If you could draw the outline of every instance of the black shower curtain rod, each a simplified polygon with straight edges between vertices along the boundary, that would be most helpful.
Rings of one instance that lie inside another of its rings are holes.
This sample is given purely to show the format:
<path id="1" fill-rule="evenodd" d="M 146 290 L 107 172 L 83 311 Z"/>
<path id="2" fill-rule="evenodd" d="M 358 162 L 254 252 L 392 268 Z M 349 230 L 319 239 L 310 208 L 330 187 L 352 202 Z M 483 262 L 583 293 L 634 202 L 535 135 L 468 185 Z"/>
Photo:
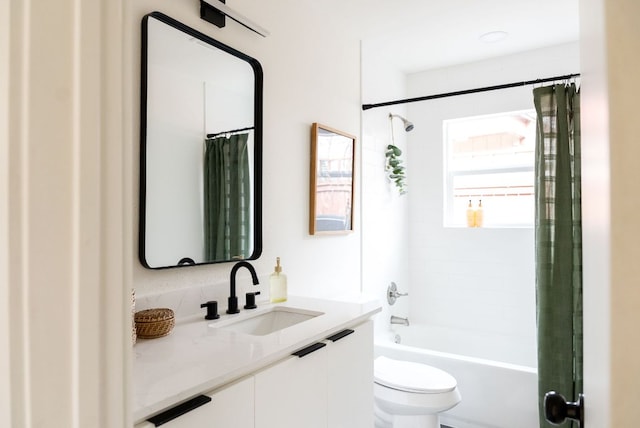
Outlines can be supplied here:
<path id="1" fill-rule="evenodd" d="M 571 74 L 527 81 L 510 83 L 473 89 L 464 90 L 426 96 L 403 99 L 392 101 L 373 104 L 363 104 L 361 109 L 366 110 L 373 108 L 402 104 L 413 102 L 429 100 L 469 94 L 516 87 L 529 85 L 553 81 L 557 81 L 566 80 L 575 77 L 580 77 L 579 72 L 574 74 Z"/>
<path id="2" fill-rule="evenodd" d="M 210 133 L 205 136 L 208 138 L 212 138 L 223 135 L 228 134 L 232 134 L 244 131 L 252 130 L 255 128 L 253 127 L 244 127 L 246 128 L 241 128 L 222 132 L 214 133 Z"/>

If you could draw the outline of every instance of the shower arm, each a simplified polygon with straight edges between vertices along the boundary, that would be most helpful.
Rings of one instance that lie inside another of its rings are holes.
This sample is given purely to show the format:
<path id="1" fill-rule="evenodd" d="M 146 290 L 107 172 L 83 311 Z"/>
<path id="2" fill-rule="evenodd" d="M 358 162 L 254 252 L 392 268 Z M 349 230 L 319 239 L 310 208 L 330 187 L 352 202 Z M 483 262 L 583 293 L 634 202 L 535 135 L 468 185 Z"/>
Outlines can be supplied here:
<path id="1" fill-rule="evenodd" d="M 389 113 L 389 118 L 392 124 L 393 122 L 393 118 L 397 118 L 400 119 L 403 123 L 405 132 L 409 132 L 414 129 L 414 125 L 412 122 L 400 115 L 396 114 Z"/>
<path id="2" fill-rule="evenodd" d="M 395 282 L 391 282 L 391 283 L 387 289 L 387 301 L 389 305 L 393 305 L 396 302 L 397 298 L 404 296 L 408 296 L 408 293 L 401 293 L 397 291 L 397 286 Z"/>

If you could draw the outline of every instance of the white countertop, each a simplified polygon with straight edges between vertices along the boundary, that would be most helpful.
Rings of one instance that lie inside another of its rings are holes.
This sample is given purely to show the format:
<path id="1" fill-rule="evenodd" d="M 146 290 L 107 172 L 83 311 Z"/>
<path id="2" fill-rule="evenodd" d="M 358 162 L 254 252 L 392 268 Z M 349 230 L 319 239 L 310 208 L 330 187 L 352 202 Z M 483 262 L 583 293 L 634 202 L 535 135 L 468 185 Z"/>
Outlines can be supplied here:
<path id="1" fill-rule="evenodd" d="M 286 357 L 297 350 L 343 329 L 360 323 L 381 310 L 379 302 L 375 300 L 349 302 L 290 296 L 286 302 L 276 304 L 258 303 L 258 308 L 253 310 L 241 310 L 240 314 L 230 315 L 222 313 L 219 320 L 209 321 L 204 319 L 204 315 L 177 323 L 172 333 L 165 337 L 147 340 L 139 339 L 134 347 L 133 378 L 134 422 L 138 423 L 166 408 L 197 395 L 217 388 Z M 268 310 L 274 306 L 298 308 L 323 313 L 318 316 L 274 333 L 262 336 L 253 336 L 213 327 L 228 324 L 230 320 L 240 320 Z"/>

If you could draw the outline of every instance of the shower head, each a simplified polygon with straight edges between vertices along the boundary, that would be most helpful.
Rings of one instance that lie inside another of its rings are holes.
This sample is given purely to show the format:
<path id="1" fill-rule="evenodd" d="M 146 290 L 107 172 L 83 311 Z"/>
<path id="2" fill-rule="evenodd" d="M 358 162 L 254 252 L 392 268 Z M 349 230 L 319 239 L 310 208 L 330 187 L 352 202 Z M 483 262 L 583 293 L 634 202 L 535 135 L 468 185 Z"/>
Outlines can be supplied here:
<path id="1" fill-rule="evenodd" d="M 396 117 L 402 120 L 404 125 L 405 132 L 409 132 L 414 129 L 414 124 L 405 118 L 399 115 L 395 114 L 389 113 L 389 117 L 392 121 L 394 117 Z"/>
<path id="2" fill-rule="evenodd" d="M 411 122 L 405 119 L 403 121 L 405 127 L 405 131 L 408 132 L 412 131 L 414 128 L 414 124 Z"/>

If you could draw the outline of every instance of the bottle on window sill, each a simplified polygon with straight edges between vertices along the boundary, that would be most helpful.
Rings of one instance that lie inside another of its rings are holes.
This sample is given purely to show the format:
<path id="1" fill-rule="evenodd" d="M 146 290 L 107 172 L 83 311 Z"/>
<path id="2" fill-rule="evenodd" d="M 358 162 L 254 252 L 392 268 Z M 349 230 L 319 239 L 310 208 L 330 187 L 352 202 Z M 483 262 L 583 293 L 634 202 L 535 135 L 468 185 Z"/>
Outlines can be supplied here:
<path id="1" fill-rule="evenodd" d="M 475 227 L 482 227 L 483 225 L 483 213 L 482 200 L 479 200 L 479 204 L 477 209 L 475 211 L 475 216 L 474 214 L 475 222 Z"/>
<path id="2" fill-rule="evenodd" d="M 475 211 L 472 206 L 472 202 L 470 199 L 469 202 L 466 213 L 467 217 L 467 226 L 470 227 L 475 227 Z"/>

